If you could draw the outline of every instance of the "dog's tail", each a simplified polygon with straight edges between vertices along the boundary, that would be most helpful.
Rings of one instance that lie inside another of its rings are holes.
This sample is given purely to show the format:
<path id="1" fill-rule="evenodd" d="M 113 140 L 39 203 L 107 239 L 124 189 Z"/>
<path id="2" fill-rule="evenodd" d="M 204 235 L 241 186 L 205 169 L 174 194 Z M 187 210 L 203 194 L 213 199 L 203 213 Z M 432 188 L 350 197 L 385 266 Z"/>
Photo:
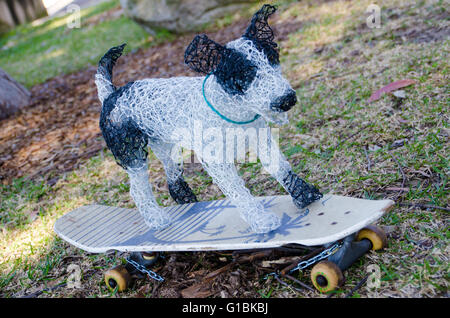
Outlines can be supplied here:
<path id="1" fill-rule="evenodd" d="M 119 46 L 113 47 L 99 60 L 97 73 L 95 77 L 95 81 L 97 88 L 98 92 L 98 96 L 102 104 L 105 99 L 112 93 L 114 92 L 116 88 L 112 83 L 112 70 L 117 60 L 122 54 L 124 48 L 126 44 L 125 43 Z"/>

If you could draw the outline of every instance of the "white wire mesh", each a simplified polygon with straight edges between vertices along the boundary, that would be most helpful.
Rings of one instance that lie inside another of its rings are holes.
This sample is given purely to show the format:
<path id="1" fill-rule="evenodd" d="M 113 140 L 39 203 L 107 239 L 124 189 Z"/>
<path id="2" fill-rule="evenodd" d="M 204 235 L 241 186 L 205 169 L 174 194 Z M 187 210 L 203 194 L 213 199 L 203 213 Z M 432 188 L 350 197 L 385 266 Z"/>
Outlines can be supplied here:
<path id="1" fill-rule="evenodd" d="M 225 136 L 227 129 L 237 128 L 235 124 L 230 123 L 219 117 L 206 103 L 202 93 L 202 87 L 205 77 L 174 77 L 162 79 L 146 79 L 135 82 L 126 89 L 122 91 L 109 115 L 109 120 L 120 129 L 121 125 L 132 120 L 149 138 L 149 145 L 163 164 L 170 184 L 182 175 L 181 160 L 178 154 L 181 147 L 193 150 L 215 182 L 223 192 L 241 211 L 241 215 L 255 233 L 266 233 L 280 226 L 280 219 L 274 214 L 268 211 L 252 196 L 239 176 L 233 163 L 212 161 L 210 156 L 204 154 L 205 141 L 202 132 L 216 130 L 219 136 Z M 257 67 L 256 77 L 243 95 L 230 95 L 223 89 L 214 76 L 210 76 L 205 83 L 205 95 L 212 105 L 223 115 L 235 121 L 246 121 L 254 118 L 256 113 L 262 117 L 249 124 L 244 125 L 243 129 L 267 127 L 266 121 L 282 124 L 287 123 L 287 114 L 274 112 L 270 108 L 271 102 L 292 90 L 287 80 L 283 78 L 280 66 L 274 66 L 270 64 L 265 54 L 257 49 L 251 40 L 242 38 L 227 43 L 226 47 L 242 53 Z M 169 225 L 170 221 L 156 202 L 148 178 L 147 163 L 143 162 L 138 166 L 126 168 L 130 178 L 130 193 L 145 221 L 148 226 L 155 229 L 161 229 Z M 262 160 L 264 167 L 284 186 L 283 179 L 292 168 L 281 153 L 276 149 L 269 155 L 280 164 L 273 166 Z M 99 98 L 102 102 L 113 92 L 112 84 L 99 72 L 96 77 Z M 273 149 L 273 145 L 269 145 L 267 149 Z M 270 137 L 266 142 L 271 143 Z"/>

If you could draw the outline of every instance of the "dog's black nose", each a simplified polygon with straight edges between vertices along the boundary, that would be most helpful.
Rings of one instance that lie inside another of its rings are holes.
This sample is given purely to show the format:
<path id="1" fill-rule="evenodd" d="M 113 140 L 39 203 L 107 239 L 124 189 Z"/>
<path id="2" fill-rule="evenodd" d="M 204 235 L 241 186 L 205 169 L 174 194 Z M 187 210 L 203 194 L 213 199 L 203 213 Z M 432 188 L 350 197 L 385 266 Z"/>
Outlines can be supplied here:
<path id="1" fill-rule="evenodd" d="M 272 111 L 279 112 L 284 112 L 289 110 L 296 104 L 297 100 L 296 93 L 294 90 L 290 90 L 289 93 L 277 98 L 271 103 L 270 107 Z"/>

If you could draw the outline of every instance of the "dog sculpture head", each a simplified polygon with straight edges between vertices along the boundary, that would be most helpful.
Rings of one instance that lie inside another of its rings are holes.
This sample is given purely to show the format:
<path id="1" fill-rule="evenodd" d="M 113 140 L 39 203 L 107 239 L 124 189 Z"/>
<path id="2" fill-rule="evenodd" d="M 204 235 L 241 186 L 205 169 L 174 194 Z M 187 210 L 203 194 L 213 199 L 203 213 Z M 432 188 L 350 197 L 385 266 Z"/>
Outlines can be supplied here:
<path id="1" fill-rule="evenodd" d="M 276 11 L 276 7 L 266 4 L 259 11 L 255 13 L 248 28 L 242 37 L 228 43 L 224 46 L 211 40 L 205 35 L 197 35 L 185 50 L 185 63 L 193 70 L 201 73 L 214 75 L 222 90 L 224 97 L 232 102 L 248 108 L 272 122 L 273 115 L 288 111 L 297 101 L 296 94 L 286 79 L 282 76 L 277 45 L 274 41 L 274 34 L 268 23 L 268 18 Z"/>

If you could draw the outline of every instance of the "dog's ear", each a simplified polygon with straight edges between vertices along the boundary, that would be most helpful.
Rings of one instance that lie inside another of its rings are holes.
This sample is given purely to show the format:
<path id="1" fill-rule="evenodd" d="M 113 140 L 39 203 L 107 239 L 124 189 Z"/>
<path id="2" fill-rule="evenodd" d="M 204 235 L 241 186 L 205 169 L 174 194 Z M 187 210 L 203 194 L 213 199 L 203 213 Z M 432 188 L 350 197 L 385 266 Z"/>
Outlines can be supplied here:
<path id="1" fill-rule="evenodd" d="M 211 40 L 205 35 L 197 35 L 189 45 L 185 52 L 185 63 L 194 71 L 206 74 L 214 74 L 218 82 L 226 92 L 233 95 L 238 94 L 243 95 L 253 81 L 256 75 L 256 66 L 241 53 L 233 49 L 227 48 Z"/>
<path id="2" fill-rule="evenodd" d="M 184 58 L 186 64 L 193 70 L 201 73 L 208 74 L 215 71 L 222 60 L 225 49 L 225 47 L 211 40 L 204 34 L 200 35 L 197 35 L 193 40 L 188 46 L 185 51 Z"/>
<path id="3" fill-rule="evenodd" d="M 274 65 L 279 64 L 279 55 L 277 45 L 274 41 L 274 34 L 271 28 L 268 23 L 268 18 L 277 10 L 276 7 L 268 4 L 264 4 L 260 10 L 256 12 L 252 18 L 251 22 L 243 36 L 243 37 L 253 41 L 258 50 L 264 52 L 268 59 L 270 64 Z"/>

